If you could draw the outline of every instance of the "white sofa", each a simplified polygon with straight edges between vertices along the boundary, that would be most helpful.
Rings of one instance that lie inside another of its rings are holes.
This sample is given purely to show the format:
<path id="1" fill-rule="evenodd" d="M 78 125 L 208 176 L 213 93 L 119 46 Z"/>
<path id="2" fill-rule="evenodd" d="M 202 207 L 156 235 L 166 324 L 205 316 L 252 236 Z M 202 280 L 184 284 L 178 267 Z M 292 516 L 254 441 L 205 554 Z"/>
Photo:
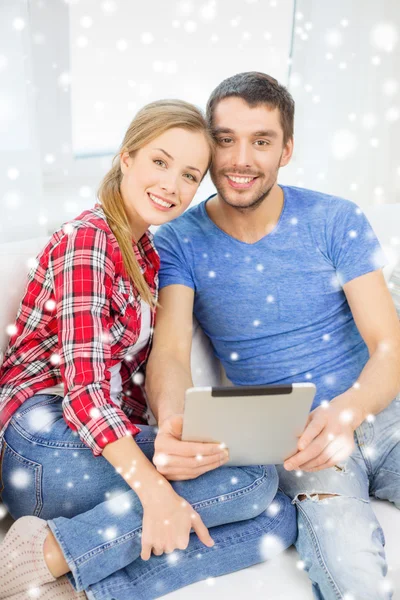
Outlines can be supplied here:
<path id="1" fill-rule="evenodd" d="M 184 588 L 165 597 L 174 600 L 202 600 L 206 596 L 209 600 L 224 598 L 239 599 L 247 596 L 255 599 L 272 600 L 312 600 L 311 586 L 306 575 L 298 566 L 299 558 L 294 548 L 290 549 L 268 562 L 225 576 L 200 582 Z M 24 289 L 26 275 L 29 265 L 46 242 L 46 238 L 37 238 L 29 240 L 0 245 L 0 351 L 4 352 L 7 342 L 6 326 L 13 322 Z M 390 260 L 390 265 L 383 270 L 387 281 L 400 255 L 400 204 L 370 207 L 366 213 Z M 386 536 L 386 549 L 389 565 L 389 578 L 395 590 L 400 590 L 400 554 L 398 550 L 400 537 L 400 514 L 390 503 L 373 500 L 373 504 Z M 221 383 L 221 369 L 214 358 L 208 341 L 198 326 L 195 325 L 192 355 L 192 372 L 195 385 L 216 385 Z M 4 507 L 0 506 L 0 540 L 4 536 L 12 521 Z"/>

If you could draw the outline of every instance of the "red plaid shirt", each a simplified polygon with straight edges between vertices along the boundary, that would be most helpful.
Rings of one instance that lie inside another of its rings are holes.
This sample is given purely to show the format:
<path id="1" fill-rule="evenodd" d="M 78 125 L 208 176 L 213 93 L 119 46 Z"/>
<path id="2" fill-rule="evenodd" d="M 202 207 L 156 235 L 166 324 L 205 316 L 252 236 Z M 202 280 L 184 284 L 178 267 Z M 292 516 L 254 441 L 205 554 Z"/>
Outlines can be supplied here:
<path id="1" fill-rule="evenodd" d="M 37 258 L 37 265 L 29 272 L 27 286 L 15 321 L 16 331 L 11 337 L 0 371 L 0 443 L 11 417 L 26 399 L 46 388 L 64 382 L 63 412 L 65 421 L 92 450 L 94 455 L 99 455 L 107 444 L 129 434 L 135 435 L 141 430 L 134 423 L 145 423 L 146 405 L 142 385 L 144 366 L 149 353 L 155 320 L 155 310 L 151 310 L 150 343 L 135 356 L 128 353 L 138 339 L 141 327 L 141 309 L 140 298 L 123 271 L 122 254 L 99 203 L 94 208 L 86 211 L 54 233 Z M 133 246 L 136 258 L 153 295 L 157 299 L 159 258 L 152 241 L 152 235 L 148 232 Z M 110 367 L 121 361 L 122 403 L 120 408 L 110 400 Z"/>

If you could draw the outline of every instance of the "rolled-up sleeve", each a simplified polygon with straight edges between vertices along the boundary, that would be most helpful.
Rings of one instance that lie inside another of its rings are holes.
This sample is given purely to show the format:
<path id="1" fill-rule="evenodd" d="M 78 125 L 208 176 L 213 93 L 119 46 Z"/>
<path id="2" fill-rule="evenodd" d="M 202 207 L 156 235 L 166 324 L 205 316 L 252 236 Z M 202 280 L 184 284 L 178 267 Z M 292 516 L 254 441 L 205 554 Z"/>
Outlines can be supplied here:
<path id="1" fill-rule="evenodd" d="M 111 351 L 109 337 L 109 332 L 112 322 L 110 310 L 115 268 L 113 260 L 113 248 L 106 231 L 93 227 L 71 227 L 51 252 L 49 267 L 56 302 L 59 356 L 53 357 L 58 363 L 64 384 L 65 397 L 63 403 L 64 418 L 71 429 L 77 432 L 80 438 L 92 451 L 95 456 L 100 455 L 106 445 L 125 436 L 137 434 L 140 430 L 131 423 L 125 413 L 110 401 L 110 381 Z"/>

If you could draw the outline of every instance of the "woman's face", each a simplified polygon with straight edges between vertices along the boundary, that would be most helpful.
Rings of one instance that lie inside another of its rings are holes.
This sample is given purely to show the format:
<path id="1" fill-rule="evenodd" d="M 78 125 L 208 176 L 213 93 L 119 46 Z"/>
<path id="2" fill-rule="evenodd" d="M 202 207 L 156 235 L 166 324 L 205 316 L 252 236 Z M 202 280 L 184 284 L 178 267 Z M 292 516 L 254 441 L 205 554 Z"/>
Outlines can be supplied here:
<path id="1" fill-rule="evenodd" d="M 172 128 L 145 145 L 132 156 L 127 152 L 121 154 L 121 170 L 123 175 L 121 183 L 121 191 L 134 239 L 138 240 L 150 225 L 160 225 L 180 216 L 189 205 L 195 194 L 208 165 L 210 154 L 210 149 L 204 133 L 194 132 L 179 128 Z"/>

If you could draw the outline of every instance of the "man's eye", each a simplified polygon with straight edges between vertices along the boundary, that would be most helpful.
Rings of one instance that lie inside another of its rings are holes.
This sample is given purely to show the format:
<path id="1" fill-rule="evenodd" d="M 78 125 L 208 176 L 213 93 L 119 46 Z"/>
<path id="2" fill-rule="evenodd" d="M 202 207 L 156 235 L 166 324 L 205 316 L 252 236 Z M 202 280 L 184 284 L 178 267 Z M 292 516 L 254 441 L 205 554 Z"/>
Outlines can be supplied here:
<path id="1" fill-rule="evenodd" d="M 265 140 L 257 140 L 255 143 L 258 145 L 262 146 L 266 146 L 269 145 L 269 142 Z"/>
<path id="2" fill-rule="evenodd" d="M 230 143 L 232 140 L 232 138 L 224 137 L 226 138 L 219 138 L 218 141 L 219 143 L 226 144 Z"/>

